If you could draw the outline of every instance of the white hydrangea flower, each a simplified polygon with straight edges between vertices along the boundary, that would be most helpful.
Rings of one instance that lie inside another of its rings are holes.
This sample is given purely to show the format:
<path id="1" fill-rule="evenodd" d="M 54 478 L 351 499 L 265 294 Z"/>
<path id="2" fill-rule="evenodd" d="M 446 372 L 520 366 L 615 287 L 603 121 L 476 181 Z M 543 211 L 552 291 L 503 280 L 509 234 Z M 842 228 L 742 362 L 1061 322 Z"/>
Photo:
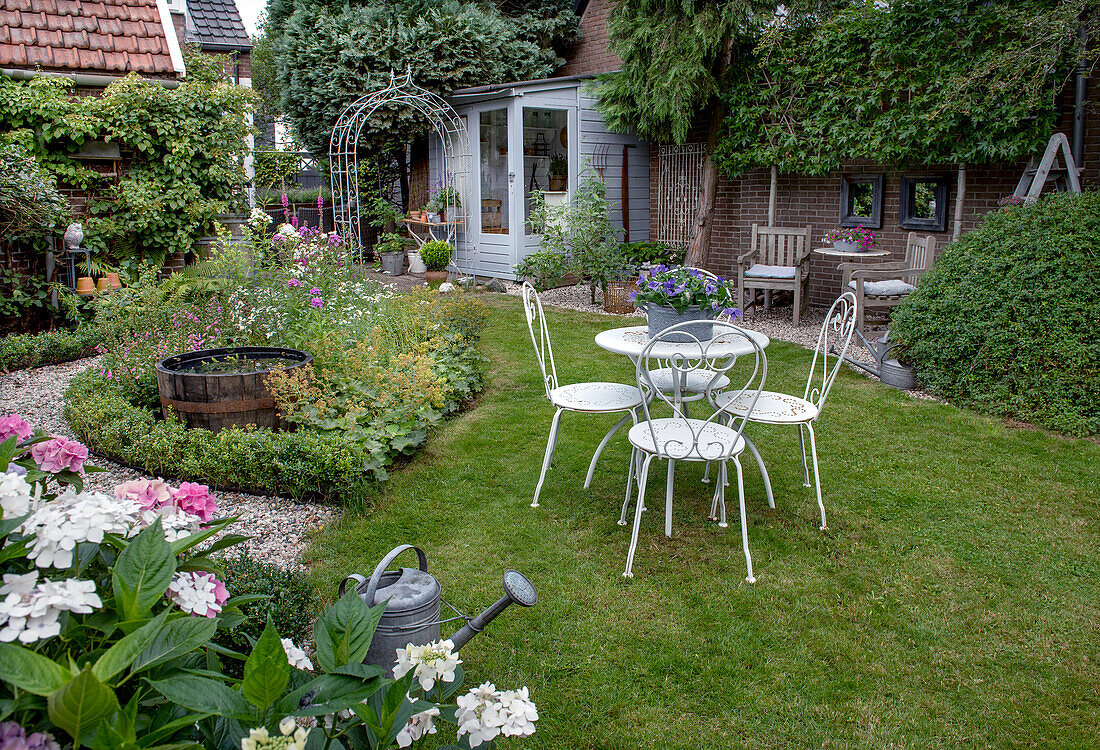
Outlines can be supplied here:
<path id="1" fill-rule="evenodd" d="M 472 749 L 499 736 L 506 721 L 504 708 L 500 700 L 500 695 L 492 683 L 484 683 L 477 688 L 472 688 L 465 695 L 458 697 L 455 718 L 458 725 L 457 736 L 468 735 L 468 743 Z"/>
<path id="2" fill-rule="evenodd" d="M 434 724 L 434 718 L 440 715 L 439 709 L 434 707 L 412 716 L 396 737 L 397 745 L 402 748 L 407 747 L 427 734 L 434 734 L 438 731 Z"/>
<path id="3" fill-rule="evenodd" d="M 147 527 L 160 517 L 166 541 L 173 542 L 199 532 L 202 520 L 199 516 L 191 514 L 175 506 L 166 505 L 156 509 L 141 509 L 138 514 L 138 521 L 141 528 Z"/>
<path id="4" fill-rule="evenodd" d="M 462 661 L 454 650 L 453 640 L 448 639 L 421 646 L 415 646 L 409 643 L 405 649 L 400 648 L 396 649 L 398 661 L 394 668 L 394 678 L 399 679 L 411 670 L 415 670 L 415 676 L 424 690 L 431 690 L 437 680 L 448 683 L 455 681 L 455 669 Z"/>
<path id="5" fill-rule="evenodd" d="M 38 572 L 21 575 L 5 574 L 0 593 L 6 595 L 0 606 L 0 642 L 10 642 L 17 639 L 24 644 L 59 635 L 61 627 L 58 616 L 65 611 L 86 614 L 102 607 L 102 602 L 95 589 L 95 581 L 71 579 L 56 582 L 44 581 L 37 583 Z"/>
<path id="6" fill-rule="evenodd" d="M 291 666 L 298 669 L 309 671 L 313 670 L 314 666 L 305 651 L 294 644 L 292 640 L 288 638 L 282 638 L 281 643 Z"/>
<path id="7" fill-rule="evenodd" d="M 106 533 L 126 535 L 133 529 L 139 507 L 133 500 L 115 498 L 98 492 L 83 492 L 78 494 L 69 489 L 52 501 L 37 509 L 22 526 L 23 534 L 36 537 L 28 556 L 40 568 L 52 567 L 67 568 L 71 566 L 76 545 L 81 542 L 101 543 Z"/>
<path id="8" fill-rule="evenodd" d="M 212 617 L 214 613 L 221 613 L 221 604 L 218 600 L 217 588 L 220 583 L 213 575 L 193 572 L 177 572 L 168 588 L 167 594 L 185 612 L 192 615 Z"/>
<path id="9" fill-rule="evenodd" d="M 6 472 L 0 475 L 0 506 L 3 518 L 15 518 L 25 515 L 30 512 L 36 503 L 36 494 L 23 476 L 14 472 Z"/>
<path id="10" fill-rule="evenodd" d="M 536 706 L 530 699 L 528 689 L 524 687 L 518 690 L 501 692 L 500 701 L 503 707 L 505 722 L 501 729 L 501 735 L 524 737 L 529 736 L 535 732 L 534 722 L 539 719 Z"/>
<path id="11" fill-rule="evenodd" d="M 296 727 L 294 720 L 287 718 L 280 723 L 279 729 L 281 736 L 272 737 L 265 727 L 253 728 L 249 730 L 249 736 L 241 740 L 241 750 L 305 750 L 309 729 L 302 727 Z"/>

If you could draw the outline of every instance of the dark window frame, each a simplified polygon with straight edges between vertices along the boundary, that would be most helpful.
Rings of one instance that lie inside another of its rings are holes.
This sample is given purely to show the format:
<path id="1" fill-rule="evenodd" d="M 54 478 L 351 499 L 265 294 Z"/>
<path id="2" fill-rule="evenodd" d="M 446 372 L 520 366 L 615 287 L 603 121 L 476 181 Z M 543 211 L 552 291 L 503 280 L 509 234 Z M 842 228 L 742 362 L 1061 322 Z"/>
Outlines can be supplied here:
<path id="1" fill-rule="evenodd" d="M 903 175 L 900 180 L 899 199 L 899 226 L 906 229 L 939 232 L 946 231 L 947 204 L 949 189 L 949 179 L 947 175 Z M 933 186 L 936 207 L 935 216 L 928 218 L 911 216 L 912 206 L 915 195 L 915 187 L 919 184 L 929 184 Z"/>
<path id="2" fill-rule="evenodd" d="M 864 174 L 842 175 L 839 217 L 839 226 L 844 227 L 864 227 L 874 229 L 881 229 L 885 187 L 885 176 L 882 172 L 875 174 Z M 861 217 L 848 213 L 850 190 L 852 184 L 871 184 L 873 189 L 872 204 L 872 215 L 868 217 Z"/>

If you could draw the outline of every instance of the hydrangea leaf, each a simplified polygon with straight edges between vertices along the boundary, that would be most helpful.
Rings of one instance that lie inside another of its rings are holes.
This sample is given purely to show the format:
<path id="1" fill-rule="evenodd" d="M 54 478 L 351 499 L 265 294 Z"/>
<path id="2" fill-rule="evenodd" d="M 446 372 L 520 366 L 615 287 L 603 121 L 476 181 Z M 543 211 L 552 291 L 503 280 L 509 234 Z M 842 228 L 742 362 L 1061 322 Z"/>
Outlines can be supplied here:
<path id="1" fill-rule="evenodd" d="M 314 627 L 314 639 L 316 646 L 318 663 L 323 671 L 330 672 L 351 662 L 360 662 L 366 656 L 379 620 L 385 608 L 384 603 L 369 608 L 353 590 L 326 609 Z"/>
<path id="2" fill-rule="evenodd" d="M 278 632 L 269 616 L 265 629 L 256 643 L 244 666 L 244 675 L 241 687 L 242 693 L 248 701 L 263 711 L 282 695 L 288 684 L 291 670 L 289 662 Z"/>
<path id="3" fill-rule="evenodd" d="M 70 677 L 65 669 L 50 659 L 25 648 L 11 644 L 0 643 L 0 677 L 3 681 L 35 695 L 48 696 L 65 684 Z"/>
<path id="4" fill-rule="evenodd" d="M 164 594 L 171 582 L 176 569 L 176 562 L 170 546 L 165 539 L 159 516 L 150 526 L 140 532 L 121 553 L 112 571 L 112 583 L 115 596 L 125 620 L 137 620 L 146 616 L 153 606 Z"/>
<path id="5" fill-rule="evenodd" d="M 156 634 L 154 638 L 133 662 L 130 669 L 134 673 L 145 670 L 188 653 L 208 642 L 214 635 L 218 622 L 217 618 L 193 617 L 181 617 L 170 622 Z"/>
<path id="6" fill-rule="evenodd" d="M 120 706 L 114 692 L 97 679 L 90 668 L 86 668 L 48 697 L 47 704 L 49 718 L 57 726 L 65 730 L 74 739 L 74 747 L 80 747 L 87 735 L 91 732 L 104 720 L 114 715 Z"/>

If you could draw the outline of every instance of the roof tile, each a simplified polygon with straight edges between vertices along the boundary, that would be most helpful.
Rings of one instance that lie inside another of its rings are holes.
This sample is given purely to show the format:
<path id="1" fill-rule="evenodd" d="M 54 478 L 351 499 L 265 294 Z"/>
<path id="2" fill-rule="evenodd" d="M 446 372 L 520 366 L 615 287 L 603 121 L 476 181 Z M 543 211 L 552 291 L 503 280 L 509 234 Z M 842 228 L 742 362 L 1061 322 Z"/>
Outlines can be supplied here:
<path id="1" fill-rule="evenodd" d="M 30 46 L 26 46 L 25 51 L 28 64 L 49 67 L 53 67 L 53 58 L 52 49 L 48 47 Z"/>
<path id="2" fill-rule="evenodd" d="M 34 45 L 36 40 L 37 32 L 35 28 L 24 28 L 14 27 L 10 29 L 11 39 L 11 44 L 20 45 L 20 44 L 29 45 Z"/>
<path id="3" fill-rule="evenodd" d="M 21 14 L 16 10 L 14 11 L 0 11 L 0 25 L 4 26 L 17 28 L 21 26 Z"/>
<path id="4" fill-rule="evenodd" d="M 79 56 L 76 49 L 68 48 L 54 49 L 54 63 L 56 67 L 74 69 L 79 66 Z"/>
<path id="5" fill-rule="evenodd" d="M 10 39 L 10 34 L 9 30 L 7 26 L 0 25 L 0 44 L 8 44 Z"/>
<path id="6" fill-rule="evenodd" d="M 99 18 L 98 29 L 99 34 L 108 37 L 118 37 L 122 35 L 123 31 L 122 22 L 116 19 L 111 19 Z"/>
<path id="7" fill-rule="evenodd" d="M 125 52 L 103 52 L 104 69 L 111 71 L 116 71 L 120 72 L 129 70 L 128 61 L 127 56 Z"/>
<path id="8" fill-rule="evenodd" d="M 22 63 L 22 55 L 19 47 L 7 44 L 0 44 L 0 64 L 7 65 L 19 64 Z"/>
<path id="9" fill-rule="evenodd" d="M 81 31 L 79 32 L 63 32 L 63 46 L 66 48 L 89 48 L 89 35 L 85 32 Z"/>
<path id="10" fill-rule="evenodd" d="M 36 12 L 43 12 L 49 14 L 53 14 L 57 13 L 57 9 L 56 0 L 31 0 L 30 5 L 32 10 Z"/>
<path id="11" fill-rule="evenodd" d="M 81 30 L 93 33 L 97 32 L 98 28 L 98 23 L 96 19 L 91 17 L 74 16 L 73 19 L 73 26 L 75 30 Z"/>
<path id="12" fill-rule="evenodd" d="M 48 17 L 48 28 L 65 31 L 72 31 L 74 25 L 73 16 L 68 14 L 64 15 L 54 15 Z"/>
<path id="13" fill-rule="evenodd" d="M 64 15 L 81 15 L 83 11 L 81 4 L 78 0 L 58 0 L 57 5 L 58 13 Z"/>
<path id="14" fill-rule="evenodd" d="M 63 46 L 62 31 L 53 31 L 42 28 L 37 30 L 36 39 L 37 45 L 52 48 Z"/>

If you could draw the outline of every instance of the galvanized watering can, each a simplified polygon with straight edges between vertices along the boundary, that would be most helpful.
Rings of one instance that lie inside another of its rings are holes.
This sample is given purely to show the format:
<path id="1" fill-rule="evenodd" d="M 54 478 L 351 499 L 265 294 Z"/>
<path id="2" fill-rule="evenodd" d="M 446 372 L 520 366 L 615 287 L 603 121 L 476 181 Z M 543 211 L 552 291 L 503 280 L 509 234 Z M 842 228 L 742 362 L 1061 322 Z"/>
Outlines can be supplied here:
<path id="1" fill-rule="evenodd" d="M 381 667 L 388 674 L 396 664 L 396 649 L 405 647 L 409 644 L 423 645 L 440 639 L 441 623 L 462 619 L 466 624 L 450 637 L 457 651 L 485 628 L 487 624 L 514 602 L 528 608 L 537 602 L 537 592 L 528 579 L 516 570 L 507 570 L 503 578 L 504 596 L 472 619 L 447 604 L 458 616 L 440 620 L 442 598 L 440 583 L 427 572 L 427 557 L 420 548 L 406 544 L 395 548 L 382 559 L 369 579 L 359 574 L 352 574 L 343 579 L 339 586 L 339 595 L 343 597 L 347 581 L 355 581 L 357 594 L 369 607 L 384 601 L 386 605 L 364 662 Z M 404 568 L 389 572 L 388 567 L 399 555 L 411 549 L 418 553 L 418 569 Z"/>

